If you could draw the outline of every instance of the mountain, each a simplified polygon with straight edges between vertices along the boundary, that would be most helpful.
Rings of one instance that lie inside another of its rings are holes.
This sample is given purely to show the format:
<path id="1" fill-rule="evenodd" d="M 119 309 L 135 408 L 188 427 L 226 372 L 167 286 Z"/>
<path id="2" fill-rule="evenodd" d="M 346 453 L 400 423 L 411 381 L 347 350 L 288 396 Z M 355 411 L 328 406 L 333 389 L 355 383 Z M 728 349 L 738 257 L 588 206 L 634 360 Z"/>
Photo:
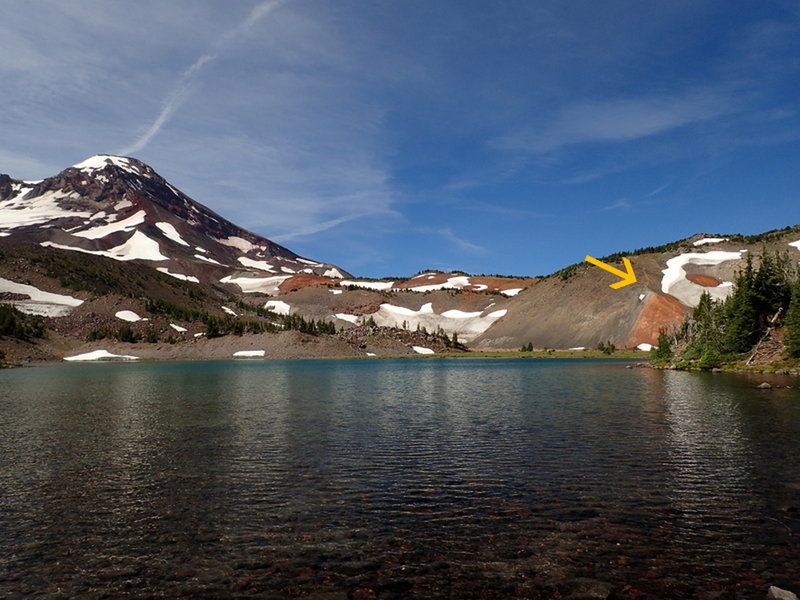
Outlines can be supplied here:
<path id="1" fill-rule="evenodd" d="M 256 277 L 265 273 L 276 275 L 301 273 L 326 277 L 344 277 L 346 273 L 335 266 L 301 257 L 284 247 L 235 225 L 182 193 L 147 165 L 135 159 L 99 154 L 36 183 L 16 180 L 0 174 L 0 237 L 22 237 L 39 242 L 43 246 L 106 257 L 120 261 L 146 261 L 160 271 L 178 279 L 208 283 L 226 278 L 233 283 L 243 274 L 254 273 Z"/>
<path id="2" fill-rule="evenodd" d="M 476 349 L 516 349 L 529 344 L 538 348 L 592 348 L 608 340 L 620 348 L 647 349 L 656 342 L 660 328 L 677 328 L 705 292 L 721 300 L 731 293 L 734 277 L 750 256 L 756 265 L 765 252 L 787 254 L 795 263 L 800 257 L 800 226 L 790 227 L 754 236 L 700 234 L 661 246 L 602 258 L 615 265 L 630 256 L 638 281 L 615 291 L 613 275 L 587 263 L 572 265 L 546 277 L 524 278 L 424 271 L 410 278 L 357 279 L 340 267 L 304 257 L 232 223 L 182 193 L 145 164 L 135 159 L 99 154 L 37 183 L 0 175 L 0 302 L 10 302 L 24 313 L 39 316 L 41 323 L 10 323 L 8 331 L 45 331 L 44 338 L 21 340 L 0 334 L 0 351 L 15 359 L 59 358 L 77 353 L 109 351 L 146 358 L 228 358 L 234 355 L 284 357 L 431 353 L 466 346 Z"/>

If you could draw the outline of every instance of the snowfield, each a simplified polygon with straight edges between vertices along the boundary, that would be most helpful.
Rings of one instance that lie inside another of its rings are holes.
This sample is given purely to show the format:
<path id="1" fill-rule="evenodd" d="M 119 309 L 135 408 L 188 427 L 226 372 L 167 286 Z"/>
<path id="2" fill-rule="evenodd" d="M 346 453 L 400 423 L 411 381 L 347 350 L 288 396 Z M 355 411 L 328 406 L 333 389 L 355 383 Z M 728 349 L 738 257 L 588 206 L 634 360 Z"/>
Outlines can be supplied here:
<path id="1" fill-rule="evenodd" d="M 74 168 L 88 173 L 105 168 L 109 163 L 129 171 L 138 172 L 133 170 L 129 161 L 122 157 L 110 155 L 96 155 L 72 166 Z"/>
<path id="2" fill-rule="evenodd" d="M 253 268 L 261 270 L 272 273 L 276 272 L 273 265 L 265 261 L 258 261 L 245 257 L 240 257 L 236 260 L 244 266 Z"/>
<path id="3" fill-rule="evenodd" d="M 193 282 L 195 283 L 199 283 L 199 279 L 197 277 L 185 275 L 183 274 L 170 272 L 166 267 L 159 267 L 155 270 L 180 280 Z"/>
<path id="4" fill-rule="evenodd" d="M 688 264 L 704 266 L 715 266 L 725 262 L 741 259 L 741 252 L 712 251 L 705 253 L 687 253 L 672 258 L 667 261 L 667 268 L 663 270 L 662 287 L 663 292 L 671 295 L 687 306 L 693 307 L 698 304 L 703 293 L 707 291 L 714 299 L 723 300 L 732 293 L 732 282 L 722 282 L 718 287 L 705 287 L 692 282 L 687 279 L 683 267 Z"/>
<path id="5" fill-rule="evenodd" d="M 264 357 L 267 351 L 264 350 L 242 350 L 234 352 L 233 356 L 236 357 L 252 358 L 255 357 Z"/>
<path id="6" fill-rule="evenodd" d="M 219 280 L 224 283 L 232 283 L 238 286 L 243 293 L 263 293 L 269 295 L 278 295 L 280 284 L 291 277 L 290 275 L 280 275 L 278 276 L 262 278 L 241 276 L 227 276 Z"/>
<path id="7" fill-rule="evenodd" d="M 289 315 L 291 310 L 291 306 L 287 303 L 282 301 L 276 300 L 272 300 L 267 302 L 264 306 L 265 309 L 281 315 Z"/>
<path id="8" fill-rule="evenodd" d="M 154 225 L 156 226 L 167 238 L 179 244 L 187 247 L 191 247 L 189 243 L 184 240 L 176 229 L 172 224 L 165 222 L 159 222 Z"/>
<path id="9" fill-rule="evenodd" d="M 100 239 L 114 233 L 123 232 L 128 232 L 133 231 L 136 227 L 144 222 L 146 215 L 144 211 L 139 211 L 125 219 L 102 225 L 85 230 L 72 233 L 72 235 L 88 239 Z"/>
<path id="10" fill-rule="evenodd" d="M 357 281 L 356 281 L 350 280 L 343 280 L 337 283 L 343 287 L 351 286 L 380 291 L 390 289 L 394 285 L 394 281 L 386 282 Z M 327 274 L 330 271 L 326 271 Z"/>
<path id="11" fill-rule="evenodd" d="M 727 238 L 718 238 L 713 237 L 709 238 L 703 238 L 692 243 L 695 246 L 700 246 L 710 244 L 714 244 L 724 242 L 730 240 Z"/>
<path id="12" fill-rule="evenodd" d="M 358 315 L 355 315 L 343 313 L 336 313 L 334 316 L 338 319 L 355 324 L 357 324 L 360 318 Z"/>
<path id="13" fill-rule="evenodd" d="M 115 317 L 121 320 L 128 322 L 136 322 L 141 321 L 147 319 L 144 319 L 134 312 L 129 310 L 123 310 L 115 313 Z"/>
<path id="14" fill-rule="evenodd" d="M 68 357 L 64 357 L 64 361 L 93 361 L 116 360 L 138 360 L 139 357 L 128 355 L 117 355 L 103 349 Z"/>
<path id="15" fill-rule="evenodd" d="M 416 346 L 412 346 L 412 348 L 416 353 L 420 354 L 431 355 L 436 353 L 431 349 L 424 347 Z"/>
<path id="16" fill-rule="evenodd" d="M 46 241 L 40 243 L 41 246 L 73 251 L 107 257 L 120 261 L 138 260 L 157 261 L 162 261 L 169 260 L 167 256 L 162 255 L 158 243 L 147 236 L 143 233 L 137 230 L 125 243 L 109 250 L 89 250 L 78 247 Z"/>
<path id="17" fill-rule="evenodd" d="M 453 309 L 439 314 L 434 312 L 432 303 L 427 303 L 416 310 L 385 303 L 380 305 L 378 311 L 370 315 L 379 326 L 403 328 L 404 324 L 406 329 L 414 331 L 418 328 L 424 328 L 431 333 L 440 328 L 449 335 L 456 334 L 461 342 L 466 342 L 472 341 L 488 329 L 493 323 L 507 314 L 507 309 L 500 309 L 484 315 L 483 312 L 465 312 Z"/>
<path id="18" fill-rule="evenodd" d="M 790 243 L 787 245 L 797 248 L 799 251 L 800 249 L 800 240 L 798 240 L 798 241 Z"/>
<path id="19" fill-rule="evenodd" d="M 651 351 L 654 347 L 654 346 L 648 343 L 642 343 L 638 345 L 637 344 L 637 349 L 641 350 L 642 351 Z"/>
<path id="20" fill-rule="evenodd" d="M 176 331 L 180 333 L 184 333 L 188 331 L 187 329 L 181 326 L 171 323 L 170 322 L 170 327 Z"/>
<path id="21" fill-rule="evenodd" d="M 61 208 L 58 203 L 59 200 L 78 197 L 73 193 L 67 193 L 60 190 L 45 193 L 32 199 L 22 200 L 22 196 L 28 193 L 31 188 L 20 187 L 18 194 L 0 203 L 0 229 L 10 230 L 18 227 L 43 224 L 55 219 L 70 217 L 87 219 L 91 216 L 90 212 L 71 211 Z"/>
<path id="22" fill-rule="evenodd" d="M 69 314 L 73 308 L 82 305 L 84 301 L 71 296 L 46 292 L 30 285 L 18 283 L 0 277 L 0 291 L 28 296 L 30 300 L 13 300 L 9 302 L 22 312 L 28 314 L 49 317 L 60 317 Z"/>

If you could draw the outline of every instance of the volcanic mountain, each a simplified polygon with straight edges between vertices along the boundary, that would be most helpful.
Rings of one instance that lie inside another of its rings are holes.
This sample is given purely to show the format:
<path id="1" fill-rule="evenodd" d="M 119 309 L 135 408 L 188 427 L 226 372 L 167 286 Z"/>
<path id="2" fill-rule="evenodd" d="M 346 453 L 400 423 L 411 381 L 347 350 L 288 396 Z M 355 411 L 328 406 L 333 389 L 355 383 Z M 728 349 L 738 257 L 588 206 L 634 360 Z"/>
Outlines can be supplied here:
<path id="1" fill-rule="evenodd" d="M 53 177 L 34 182 L 14 180 L 7 175 L 0 175 L 0 236 L 33 240 L 46 247 L 107 257 L 119 261 L 140 261 L 151 265 L 161 272 L 184 281 L 215 283 L 227 277 L 227 282 L 236 283 L 239 277 L 258 280 L 248 284 L 273 288 L 277 282 L 263 275 L 283 276 L 297 273 L 342 278 L 347 273 L 332 265 L 301 257 L 284 247 L 235 225 L 182 193 L 147 165 L 135 159 L 104 155 L 97 155 L 66 169 Z"/>

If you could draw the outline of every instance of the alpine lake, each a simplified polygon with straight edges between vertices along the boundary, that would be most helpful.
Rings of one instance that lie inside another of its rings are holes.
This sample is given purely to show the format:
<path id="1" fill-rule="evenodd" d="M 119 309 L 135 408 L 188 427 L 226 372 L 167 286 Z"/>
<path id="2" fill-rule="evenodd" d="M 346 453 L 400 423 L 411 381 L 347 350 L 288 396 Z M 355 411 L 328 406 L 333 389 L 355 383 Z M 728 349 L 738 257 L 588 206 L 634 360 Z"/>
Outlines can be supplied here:
<path id="1" fill-rule="evenodd" d="M 427 598 L 764 598 L 770 584 L 800 593 L 800 377 L 626 369 L 619 359 L 422 359 L 359 360 L 164 362 L 58 365 L 0 371 L 0 598 L 310 598 L 314 599 Z M 777 385 L 770 390 L 755 389 L 764 380 Z"/>

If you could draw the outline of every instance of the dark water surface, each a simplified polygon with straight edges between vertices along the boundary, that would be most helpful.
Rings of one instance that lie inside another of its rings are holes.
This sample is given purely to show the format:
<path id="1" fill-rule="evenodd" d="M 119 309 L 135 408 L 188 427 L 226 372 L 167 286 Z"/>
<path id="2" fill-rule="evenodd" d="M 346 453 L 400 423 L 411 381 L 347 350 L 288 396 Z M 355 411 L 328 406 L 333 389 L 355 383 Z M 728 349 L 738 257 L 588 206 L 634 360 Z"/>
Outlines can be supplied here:
<path id="1" fill-rule="evenodd" d="M 71 365 L 0 372 L 0 598 L 141 598 L 545 598 L 566 596 L 577 589 L 571 579 L 585 577 L 610 582 L 617 598 L 763 598 L 770 583 L 800 592 L 800 389 L 755 390 L 758 380 L 742 376 L 629 369 L 614 361 L 433 359 L 425 360 L 169 363 Z M 785 378 L 782 383 L 800 387 L 800 380 Z"/>

